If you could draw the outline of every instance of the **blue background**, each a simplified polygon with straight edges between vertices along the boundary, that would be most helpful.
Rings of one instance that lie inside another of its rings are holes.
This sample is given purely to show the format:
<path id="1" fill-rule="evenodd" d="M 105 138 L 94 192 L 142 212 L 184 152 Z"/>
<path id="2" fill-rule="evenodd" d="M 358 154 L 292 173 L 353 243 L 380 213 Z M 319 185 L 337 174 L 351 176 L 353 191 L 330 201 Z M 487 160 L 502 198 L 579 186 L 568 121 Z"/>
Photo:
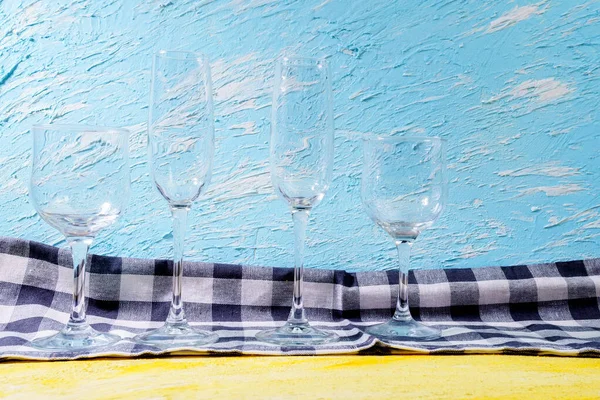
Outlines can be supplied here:
<path id="1" fill-rule="evenodd" d="M 314 210 L 309 227 L 306 266 L 358 270 L 394 268 L 393 242 L 362 211 L 359 194 L 361 152 L 358 137 L 365 132 L 439 135 L 448 139 L 450 199 L 442 218 L 416 242 L 413 261 L 414 268 L 502 265 L 595 257 L 600 257 L 600 131 L 598 121 L 600 97 L 600 1 L 536 1 L 426 0 L 422 1 L 336 0 L 209 0 L 199 1 L 3 0 L 0 9 L 0 233 L 63 246 L 63 238 L 37 217 L 27 198 L 31 140 L 28 128 L 35 122 L 64 122 L 123 126 L 131 129 L 132 199 L 121 221 L 100 234 L 93 248 L 94 253 L 138 257 L 171 257 L 172 238 L 167 204 L 151 185 L 148 174 L 145 133 L 152 52 L 161 48 L 202 51 L 212 60 L 217 140 L 213 183 L 191 214 L 186 254 L 190 259 L 274 266 L 291 266 L 293 237 L 290 218 L 286 205 L 273 194 L 268 171 L 268 142 L 273 60 L 283 49 L 309 56 L 328 56 L 332 68 L 336 133 L 334 182 L 323 203 Z"/>

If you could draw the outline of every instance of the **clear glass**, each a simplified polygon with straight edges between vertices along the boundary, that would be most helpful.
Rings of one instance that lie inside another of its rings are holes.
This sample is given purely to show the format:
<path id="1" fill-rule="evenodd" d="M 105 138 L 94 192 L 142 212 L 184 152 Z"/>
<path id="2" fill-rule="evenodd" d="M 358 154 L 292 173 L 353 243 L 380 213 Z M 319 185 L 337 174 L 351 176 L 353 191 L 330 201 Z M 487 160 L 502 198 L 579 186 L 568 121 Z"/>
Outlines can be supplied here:
<path id="1" fill-rule="evenodd" d="M 270 152 L 271 180 L 276 192 L 289 204 L 294 224 L 295 244 L 295 261 L 292 306 L 286 325 L 278 328 L 259 332 L 256 337 L 260 340 L 281 345 L 294 346 L 313 345 L 335 341 L 339 339 L 335 333 L 317 329 L 309 325 L 303 305 L 303 265 L 305 236 L 309 215 L 313 207 L 321 202 L 331 182 L 334 141 L 331 82 L 327 63 L 322 59 L 302 58 L 283 56 L 277 62 L 272 108 Z"/>
<path id="2" fill-rule="evenodd" d="M 109 345 L 119 340 L 118 336 L 96 331 L 86 322 L 85 283 L 88 250 L 98 232 L 115 222 L 125 207 L 129 196 L 130 179 L 128 160 L 128 131 L 123 129 L 56 124 L 52 125 L 37 125 L 32 128 L 33 144 L 33 154 L 29 193 L 31 201 L 41 218 L 64 235 L 72 251 L 74 279 L 72 310 L 68 323 L 60 332 L 49 337 L 38 339 L 31 342 L 34 347 L 50 350 L 74 350 L 94 348 Z"/>
<path id="3" fill-rule="evenodd" d="M 182 298 L 183 255 L 188 213 L 193 203 L 204 191 L 210 181 L 214 150 L 214 126 L 211 75 L 209 63 L 205 56 L 192 52 L 160 50 L 156 53 L 153 60 L 151 92 L 148 129 L 149 141 L 150 169 L 155 186 L 168 203 L 171 211 L 173 223 L 174 257 L 172 302 L 166 322 L 162 327 L 139 335 L 133 339 L 138 342 L 163 347 L 174 347 L 197 346 L 212 343 L 219 338 L 212 332 L 191 327 L 185 317 Z"/>
<path id="4" fill-rule="evenodd" d="M 408 276 L 410 253 L 412 245 L 422 231 L 432 225 L 440 215 L 445 205 L 447 195 L 445 141 L 437 137 L 401 137 L 368 137 L 364 139 L 363 154 L 363 169 L 361 183 L 361 196 L 364 207 L 369 217 L 391 236 L 397 247 L 399 263 L 399 288 L 396 309 L 392 319 L 385 323 L 367 327 L 367 332 L 389 342 L 401 341 L 407 338 L 419 338 L 432 340 L 440 337 L 440 331 L 417 322 L 411 316 L 408 303 Z"/>

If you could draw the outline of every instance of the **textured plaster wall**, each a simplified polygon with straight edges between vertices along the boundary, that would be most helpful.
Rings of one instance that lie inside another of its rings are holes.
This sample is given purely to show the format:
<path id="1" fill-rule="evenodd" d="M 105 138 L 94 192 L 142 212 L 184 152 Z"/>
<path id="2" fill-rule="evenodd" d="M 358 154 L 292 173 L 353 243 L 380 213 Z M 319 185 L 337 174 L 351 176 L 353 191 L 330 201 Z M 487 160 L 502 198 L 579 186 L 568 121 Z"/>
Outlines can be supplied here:
<path id="1" fill-rule="evenodd" d="M 362 212 L 359 195 L 361 153 L 357 137 L 364 132 L 398 132 L 445 136 L 449 141 L 450 204 L 436 226 L 423 234 L 414 248 L 415 268 L 500 265 L 600 256 L 600 2 L 571 0 L 513 1 L 451 0 L 248 0 L 117 0 L 2 0 L 0 8 L 0 234 L 27 238 L 55 245 L 65 245 L 60 235 L 40 220 L 28 202 L 27 185 L 31 139 L 27 129 L 36 122 L 69 122 L 123 126 L 131 129 L 132 189 L 131 205 L 119 223 L 101 233 L 94 248 L 95 253 L 142 257 L 170 257 L 172 242 L 167 205 L 151 185 L 148 174 L 145 137 L 151 54 L 158 48 L 188 49 L 207 53 L 213 64 L 217 148 L 212 184 L 191 215 L 186 255 L 194 259 L 247 264 L 290 266 L 293 240 L 290 217 L 283 202 L 274 196 L 267 170 L 271 81 L 274 57 L 283 49 L 329 57 L 333 74 L 336 139 L 334 183 L 323 203 L 314 210 L 308 235 L 307 266 L 362 270 L 394 267 L 393 243 Z"/>

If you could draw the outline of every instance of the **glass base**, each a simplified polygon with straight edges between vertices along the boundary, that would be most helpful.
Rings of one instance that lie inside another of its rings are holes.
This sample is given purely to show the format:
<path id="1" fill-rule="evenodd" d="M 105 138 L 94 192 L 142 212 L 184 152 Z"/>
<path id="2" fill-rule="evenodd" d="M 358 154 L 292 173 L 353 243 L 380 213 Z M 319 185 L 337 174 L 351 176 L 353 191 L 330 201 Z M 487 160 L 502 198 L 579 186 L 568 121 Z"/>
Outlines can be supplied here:
<path id="1" fill-rule="evenodd" d="M 384 341 L 391 342 L 400 342 L 409 339 L 434 340 L 441 337 L 441 331 L 437 329 L 426 326 L 412 319 L 409 319 L 404 321 L 393 319 L 385 323 L 370 326 L 365 329 L 366 332 Z"/>
<path id="2" fill-rule="evenodd" d="M 111 334 L 98 332 L 86 323 L 80 324 L 73 324 L 69 323 L 61 331 L 51 336 L 30 341 L 30 345 L 38 349 L 55 351 L 66 350 L 83 350 L 94 349 L 111 345 L 121 340 L 119 336 Z"/>
<path id="3" fill-rule="evenodd" d="M 261 341 L 275 344 L 283 346 L 310 346 L 339 341 L 339 336 L 332 332 L 320 330 L 312 327 L 307 323 L 292 323 L 288 322 L 283 326 L 278 328 L 262 331 L 256 334 L 256 338 Z"/>
<path id="4" fill-rule="evenodd" d="M 218 335 L 212 332 L 193 328 L 186 321 L 179 323 L 165 323 L 162 327 L 136 336 L 132 340 L 137 343 L 154 346 L 162 348 L 198 346 L 214 343 L 218 340 Z"/>

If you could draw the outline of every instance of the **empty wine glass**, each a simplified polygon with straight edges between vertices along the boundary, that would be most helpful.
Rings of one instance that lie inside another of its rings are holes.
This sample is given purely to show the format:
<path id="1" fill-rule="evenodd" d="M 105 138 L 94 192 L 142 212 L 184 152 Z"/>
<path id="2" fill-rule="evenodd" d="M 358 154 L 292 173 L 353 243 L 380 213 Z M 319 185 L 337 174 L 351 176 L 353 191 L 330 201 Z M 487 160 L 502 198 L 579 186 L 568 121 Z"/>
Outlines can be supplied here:
<path id="1" fill-rule="evenodd" d="M 162 327 L 139 335 L 133 339 L 138 342 L 164 347 L 175 346 L 194 346 L 212 343 L 218 339 L 217 335 L 211 332 L 191 327 L 187 321 L 183 310 L 182 287 L 184 243 L 188 213 L 193 203 L 205 189 L 210 182 L 214 149 L 214 131 L 212 89 L 209 63 L 205 56 L 194 52 L 161 50 L 154 55 L 148 129 L 150 163 L 151 173 L 155 186 L 168 203 L 171 211 L 173 223 L 174 257 L 173 284 L 172 300 L 169 313 L 165 323 Z"/>
<path id="2" fill-rule="evenodd" d="M 311 345 L 335 341 L 339 339 L 335 333 L 320 330 L 310 326 L 303 305 L 303 265 L 305 234 L 310 212 L 323 198 L 331 182 L 334 140 L 331 85 L 328 67 L 326 61 L 321 59 L 289 57 L 284 56 L 277 62 L 272 108 L 270 154 L 271 180 L 276 191 L 290 206 L 294 224 L 295 242 L 295 262 L 292 307 L 286 324 L 279 328 L 259 332 L 256 336 L 259 340 L 277 344 L 294 346 Z"/>
<path id="3" fill-rule="evenodd" d="M 85 274 L 88 250 L 96 234 L 102 229 L 114 223 L 125 207 L 129 193 L 130 181 L 128 159 L 128 131 L 123 129 L 69 125 L 35 125 L 31 130 L 33 137 L 33 157 L 29 192 L 31 201 L 41 218 L 64 235 L 72 251 L 74 279 L 72 310 L 67 324 L 58 334 L 32 341 L 33 346 L 44 349 L 57 350 L 89 349 L 109 345 L 121 339 L 117 336 L 96 331 L 86 322 L 85 287 Z"/>
<path id="4" fill-rule="evenodd" d="M 395 313 L 390 321 L 366 328 L 368 333 L 390 342 L 399 341 L 411 337 L 431 340 L 440 337 L 440 331 L 424 325 L 413 320 L 408 306 L 408 275 L 410 252 L 413 243 L 421 232 L 431 226 L 441 213 L 446 201 L 445 140 L 435 137 L 401 137 L 366 137 L 363 142 L 363 169 L 361 185 L 361 194 L 363 205 L 369 217 L 388 233 L 393 239 L 397 247 L 399 262 L 399 288 Z"/>

